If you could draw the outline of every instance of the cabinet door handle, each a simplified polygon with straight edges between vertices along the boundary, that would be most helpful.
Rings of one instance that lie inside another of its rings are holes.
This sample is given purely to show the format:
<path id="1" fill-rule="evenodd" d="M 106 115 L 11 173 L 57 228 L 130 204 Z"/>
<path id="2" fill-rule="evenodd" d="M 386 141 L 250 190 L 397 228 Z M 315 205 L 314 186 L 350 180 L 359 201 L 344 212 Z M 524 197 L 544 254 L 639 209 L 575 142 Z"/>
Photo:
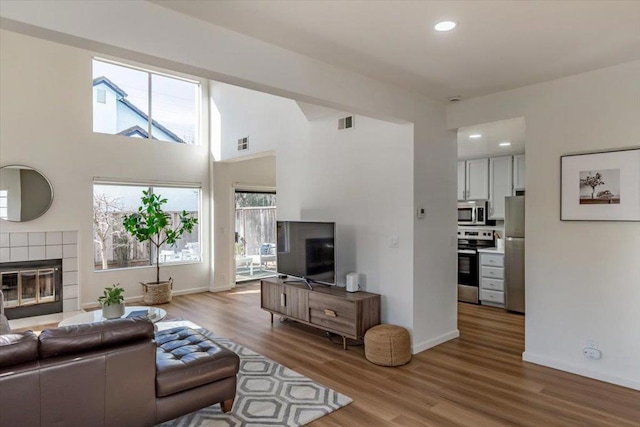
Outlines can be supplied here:
<path id="1" fill-rule="evenodd" d="M 281 293 L 281 306 L 286 307 L 286 295 L 285 293 Z"/>
<path id="2" fill-rule="evenodd" d="M 328 309 L 324 309 L 325 316 L 326 315 L 330 317 L 337 317 L 337 313 L 333 310 Z"/>

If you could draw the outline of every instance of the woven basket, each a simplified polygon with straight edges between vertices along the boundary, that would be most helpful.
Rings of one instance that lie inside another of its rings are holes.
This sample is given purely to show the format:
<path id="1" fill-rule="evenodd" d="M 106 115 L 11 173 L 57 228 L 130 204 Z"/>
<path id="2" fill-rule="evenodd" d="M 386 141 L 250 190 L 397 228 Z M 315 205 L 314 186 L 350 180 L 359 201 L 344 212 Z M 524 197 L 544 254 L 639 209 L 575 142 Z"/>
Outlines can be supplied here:
<path id="1" fill-rule="evenodd" d="M 173 280 L 171 277 L 168 281 L 159 283 L 145 283 L 141 282 L 143 289 L 143 303 L 150 305 L 163 304 L 171 301 L 172 293 Z"/>
<path id="2" fill-rule="evenodd" d="M 411 359 L 410 336 L 408 332 L 405 328 L 399 326 L 386 324 L 372 327 L 365 333 L 364 342 L 366 359 L 375 364 L 385 366 L 399 366 L 408 363 Z"/>

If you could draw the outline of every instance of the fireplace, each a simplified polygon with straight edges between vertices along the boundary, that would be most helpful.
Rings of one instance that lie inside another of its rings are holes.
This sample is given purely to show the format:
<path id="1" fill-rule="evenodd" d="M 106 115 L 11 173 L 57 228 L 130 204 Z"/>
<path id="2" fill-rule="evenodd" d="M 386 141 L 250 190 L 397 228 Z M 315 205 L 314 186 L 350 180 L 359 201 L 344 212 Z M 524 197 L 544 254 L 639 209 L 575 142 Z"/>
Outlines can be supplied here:
<path id="1" fill-rule="evenodd" d="M 5 313 L 8 319 L 12 319 L 63 312 L 62 283 L 62 259 L 0 263 L 0 287 L 4 295 L 4 301 Z"/>

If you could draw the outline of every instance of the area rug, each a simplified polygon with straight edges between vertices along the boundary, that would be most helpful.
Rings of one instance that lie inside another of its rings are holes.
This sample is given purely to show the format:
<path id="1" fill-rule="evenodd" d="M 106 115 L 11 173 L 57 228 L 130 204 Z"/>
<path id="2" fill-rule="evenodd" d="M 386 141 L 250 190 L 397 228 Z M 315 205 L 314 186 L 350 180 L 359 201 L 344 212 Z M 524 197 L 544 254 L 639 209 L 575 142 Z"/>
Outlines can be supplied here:
<path id="1" fill-rule="evenodd" d="M 247 427 L 270 426 L 302 426 L 351 403 L 352 399 L 312 380 L 251 350 L 228 339 L 220 337 L 201 327 L 201 332 L 223 346 L 237 353 L 240 358 L 240 369 L 238 375 L 237 395 L 231 412 L 225 414 L 221 413 L 220 405 L 216 404 L 185 416 L 161 424 L 162 427 L 199 427 L 236 426 Z M 183 322 L 166 322 L 161 328 L 174 327 Z M 189 327 L 197 326 L 190 322 L 184 322 Z"/>

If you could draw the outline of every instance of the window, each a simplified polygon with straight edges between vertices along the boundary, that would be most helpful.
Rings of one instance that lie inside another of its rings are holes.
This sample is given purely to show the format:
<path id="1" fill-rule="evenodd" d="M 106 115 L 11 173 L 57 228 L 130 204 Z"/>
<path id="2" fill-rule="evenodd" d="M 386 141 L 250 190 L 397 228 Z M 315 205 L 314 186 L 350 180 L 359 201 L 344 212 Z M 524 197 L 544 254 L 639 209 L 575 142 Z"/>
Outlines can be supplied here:
<path id="1" fill-rule="evenodd" d="M 197 138 L 200 86 L 198 82 L 160 74 L 100 60 L 93 59 L 93 131 L 95 132 L 158 140 L 186 144 L 197 144 Z"/>
<path id="2" fill-rule="evenodd" d="M 96 89 L 96 94 L 97 102 L 99 103 L 106 104 L 106 90 L 104 89 L 98 89 L 100 88 Z"/>
<path id="3" fill-rule="evenodd" d="M 140 204 L 143 190 L 150 191 L 168 200 L 162 209 L 169 214 L 171 222 L 176 225 L 179 220 L 179 215 L 184 209 L 196 218 L 200 218 L 200 189 L 188 187 L 157 187 L 137 185 L 94 183 L 93 213 L 94 233 L 94 258 L 95 270 L 101 270 L 152 265 L 156 260 L 155 248 L 147 242 L 140 243 L 124 229 L 122 224 L 124 215 L 135 212 Z M 174 246 L 162 245 L 159 258 L 161 264 L 181 262 L 199 262 L 201 258 L 199 223 L 190 234 L 185 233 Z"/>

